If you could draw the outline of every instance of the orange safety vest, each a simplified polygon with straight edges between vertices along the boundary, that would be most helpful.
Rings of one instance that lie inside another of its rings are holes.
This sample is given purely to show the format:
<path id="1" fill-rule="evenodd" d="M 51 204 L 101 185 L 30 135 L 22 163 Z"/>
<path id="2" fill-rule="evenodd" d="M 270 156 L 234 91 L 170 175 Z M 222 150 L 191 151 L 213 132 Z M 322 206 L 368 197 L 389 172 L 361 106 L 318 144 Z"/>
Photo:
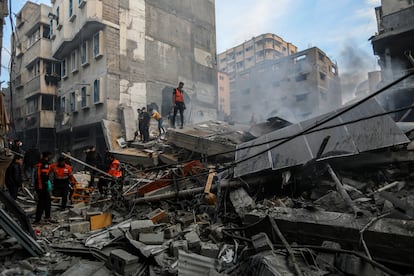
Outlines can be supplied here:
<path id="1" fill-rule="evenodd" d="M 65 165 L 64 167 L 60 167 L 59 165 L 54 164 L 53 166 L 52 164 L 51 170 L 54 174 L 54 179 L 57 180 L 70 180 L 73 184 L 75 181 L 73 175 L 73 170 L 71 166 L 66 164 Z"/>
<path id="2" fill-rule="evenodd" d="M 122 172 L 120 167 L 120 163 L 119 160 L 115 159 L 114 159 L 111 164 L 110 164 L 108 173 L 113 176 L 118 178 L 122 176 Z"/>
<path id="3" fill-rule="evenodd" d="M 184 100 L 183 93 L 177 88 L 175 91 L 175 102 L 184 102 Z"/>
<path id="4" fill-rule="evenodd" d="M 50 168 L 50 164 L 41 162 L 35 165 L 35 166 L 37 169 L 37 180 L 35 184 L 39 190 L 43 190 L 43 185 L 45 185 L 47 189 L 47 181 L 49 180 Z"/>

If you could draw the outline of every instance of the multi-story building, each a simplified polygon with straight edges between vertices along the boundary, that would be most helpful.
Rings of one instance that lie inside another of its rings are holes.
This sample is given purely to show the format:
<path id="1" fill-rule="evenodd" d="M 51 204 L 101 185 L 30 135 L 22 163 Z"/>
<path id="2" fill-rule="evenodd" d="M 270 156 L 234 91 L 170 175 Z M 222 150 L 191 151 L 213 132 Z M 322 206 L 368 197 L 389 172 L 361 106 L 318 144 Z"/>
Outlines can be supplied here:
<path id="1" fill-rule="evenodd" d="M 381 73 L 382 85 L 386 84 L 406 74 L 410 71 L 414 69 L 414 1 L 410 0 L 381 0 L 381 6 L 375 9 L 377 18 L 378 32 L 371 38 L 374 52 L 375 55 L 379 56 L 379 64 L 381 68 Z M 414 78 L 413 77 L 393 87 L 381 95 L 381 101 L 386 109 L 393 109 L 404 106 L 414 102 Z M 399 120 L 403 117 L 404 120 L 414 120 L 414 114 L 407 115 L 405 111 L 394 115 L 394 119 Z"/>
<path id="2" fill-rule="evenodd" d="M 218 111 L 221 118 L 219 119 L 224 119 L 228 117 L 230 114 L 230 86 L 229 77 L 227 73 L 222 72 L 218 72 Z"/>
<path id="3" fill-rule="evenodd" d="M 292 122 L 297 122 L 312 117 L 339 107 L 341 104 L 341 95 L 340 84 L 337 65 L 332 62 L 320 48 L 313 47 L 303 51 L 295 53 L 277 60 L 269 60 L 258 64 L 236 75 L 236 90 L 239 91 L 232 96 L 232 100 L 235 104 L 232 108 L 232 115 L 233 119 L 239 122 L 262 121 L 270 117 L 278 116 Z"/>
<path id="4" fill-rule="evenodd" d="M 48 15 L 52 9 L 48 6 L 43 4 L 36 4 L 32 2 L 27 2 L 16 16 L 16 26 L 15 31 L 12 35 L 12 49 L 13 55 L 11 65 L 11 80 L 10 87 L 12 92 L 9 100 L 12 106 L 11 119 L 15 131 L 18 138 L 22 139 L 27 146 L 35 145 L 42 150 L 53 150 L 55 146 L 54 142 L 55 112 L 55 101 L 58 83 L 60 79 L 60 63 L 52 58 L 52 47 L 50 36 L 49 20 Z"/>
<path id="5" fill-rule="evenodd" d="M 238 97 L 237 84 L 238 81 L 237 76 L 241 75 L 244 71 L 248 70 L 256 65 L 269 60 L 277 60 L 281 58 L 297 52 L 297 47 L 291 43 L 285 41 L 280 37 L 274 34 L 266 33 L 253 38 L 218 55 L 218 70 L 229 74 L 230 86 L 231 116 L 237 121 L 236 109 L 238 109 L 237 102 L 232 100 Z"/>
<path id="6" fill-rule="evenodd" d="M 60 149 L 71 148 L 74 152 L 89 144 L 96 144 L 99 151 L 105 146 L 102 120 L 125 122 L 125 133 L 118 134 L 132 140 L 137 121 L 136 109 L 145 106 L 155 108 L 165 116 L 172 110 L 172 90 L 182 80 L 185 84 L 186 115 L 185 122 L 192 122 L 213 119 L 217 117 L 217 73 L 214 62 L 216 45 L 215 32 L 215 5 L 213 0 L 203 1 L 109 0 L 54 0 L 50 17 L 51 35 L 53 57 L 61 61 L 61 80 L 58 95 L 58 107 L 56 128 Z"/>

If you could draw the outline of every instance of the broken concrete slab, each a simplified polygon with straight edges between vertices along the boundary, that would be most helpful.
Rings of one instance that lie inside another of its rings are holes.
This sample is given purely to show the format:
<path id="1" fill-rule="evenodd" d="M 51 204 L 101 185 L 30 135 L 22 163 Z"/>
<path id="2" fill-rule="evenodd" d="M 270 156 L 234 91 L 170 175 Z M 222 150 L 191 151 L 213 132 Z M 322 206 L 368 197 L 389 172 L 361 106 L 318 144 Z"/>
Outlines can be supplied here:
<path id="1" fill-rule="evenodd" d="M 139 241 L 146 244 L 151 245 L 160 245 L 164 243 L 164 232 L 159 232 L 157 233 L 140 233 L 139 236 Z"/>
<path id="2" fill-rule="evenodd" d="M 188 246 L 190 250 L 196 252 L 200 252 L 201 246 L 201 241 L 199 236 L 195 231 L 191 231 L 191 232 L 185 234 L 184 236 L 188 243 Z"/>
<path id="3" fill-rule="evenodd" d="M 114 271 L 121 274 L 122 275 L 135 275 L 136 269 L 137 268 L 136 264 L 138 263 L 139 259 L 137 256 L 133 255 L 126 251 L 122 249 L 117 249 L 110 252 L 109 261 L 109 262 L 113 272 Z"/>
<path id="4" fill-rule="evenodd" d="M 154 228 L 154 224 L 153 221 L 148 219 L 149 220 L 135 220 L 131 222 L 131 228 L 130 232 L 133 238 L 137 239 L 138 238 L 140 233 L 147 233 L 151 232 Z"/>
<path id="5" fill-rule="evenodd" d="M 209 257 L 215 259 L 217 258 L 219 253 L 219 249 L 218 245 L 210 242 L 201 242 L 201 247 L 200 254 L 203 256 Z"/>
<path id="6" fill-rule="evenodd" d="M 354 249 L 360 247 L 360 231 L 369 222 L 369 218 L 355 218 L 354 215 L 342 213 L 309 210 L 305 209 L 296 209 L 275 207 L 265 212 L 261 211 L 253 211 L 245 216 L 244 223 L 249 224 L 254 223 L 268 215 L 275 219 L 281 231 L 289 242 L 295 242 L 299 244 L 305 244 L 320 245 L 323 241 L 328 240 L 339 243 L 343 249 Z M 391 263 L 408 266 L 413 266 L 414 262 L 414 237 L 412 234 L 414 230 L 414 221 L 385 218 L 382 219 L 371 225 L 364 233 L 364 240 L 368 247 L 373 258 L 382 262 Z M 254 229 L 245 230 L 249 237 L 261 232 L 270 233 L 262 230 L 271 228 L 263 222 L 265 224 L 255 226 Z"/>
<path id="7" fill-rule="evenodd" d="M 250 211 L 255 207 L 255 203 L 254 201 L 249 195 L 244 188 L 239 188 L 230 192 L 230 199 L 234 208 L 235 208 L 236 213 L 241 217 L 243 217 L 245 213 L 246 213 Z"/>
<path id="8" fill-rule="evenodd" d="M 89 221 L 83 221 L 79 222 L 73 222 L 69 224 L 69 229 L 70 233 L 86 233 L 90 231 L 91 230 L 90 223 Z"/>
<path id="9" fill-rule="evenodd" d="M 271 241 L 267 235 L 266 233 L 262 232 L 251 237 L 253 246 L 257 253 L 258 253 L 262 251 L 271 251 L 273 250 L 273 246 Z"/>

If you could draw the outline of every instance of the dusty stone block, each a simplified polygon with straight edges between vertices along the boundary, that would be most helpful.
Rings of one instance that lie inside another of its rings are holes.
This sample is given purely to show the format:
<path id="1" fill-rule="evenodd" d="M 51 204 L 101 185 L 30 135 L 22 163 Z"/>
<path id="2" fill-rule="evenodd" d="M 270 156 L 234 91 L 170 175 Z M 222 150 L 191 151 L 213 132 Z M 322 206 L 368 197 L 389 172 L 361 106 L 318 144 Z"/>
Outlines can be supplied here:
<path id="1" fill-rule="evenodd" d="M 140 233 L 139 236 L 139 241 L 140 241 L 146 244 L 153 245 L 158 245 L 163 244 L 164 240 L 164 232 L 160 232 L 158 233 Z"/>
<path id="2" fill-rule="evenodd" d="M 165 238 L 169 239 L 172 238 L 176 237 L 178 234 L 182 232 L 181 225 L 182 224 L 176 224 L 169 227 L 164 230 L 165 236 Z"/>
<path id="3" fill-rule="evenodd" d="M 84 221 L 82 222 L 74 222 L 69 225 L 70 234 L 71 233 L 85 233 L 90 231 L 90 222 L 88 221 Z"/>
<path id="4" fill-rule="evenodd" d="M 133 273 L 136 268 L 136 264 L 138 263 L 139 259 L 137 256 L 133 255 L 126 251 L 121 249 L 117 249 L 110 252 L 110 256 L 109 257 L 110 263 L 112 270 L 117 272 L 121 274 L 122 275 L 133 275 Z"/>
<path id="5" fill-rule="evenodd" d="M 172 245 L 173 251 L 173 253 L 174 257 L 178 257 L 178 253 L 180 249 L 181 250 L 188 252 L 188 244 L 187 240 L 176 240 L 178 241 L 173 241 Z"/>
<path id="6" fill-rule="evenodd" d="M 154 224 L 152 220 L 135 220 L 131 222 L 131 234 L 134 239 L 135 239 L 138 237 L 140 233 L 146 233 L 151 232 L 154 228 Z"/>
<path id="7" fill-rule="evenodd" d="M 189 249 L 196 252 L 199 252 L 201 248 L 201 241 L 199 237 L 195 231 L 188 232 L 190 233 L 185 234 L 185 239 L 187 240 Z"/>
<path id="8" fill-rule="evenodd" d="M 219 247 L 216 244 L 208 242 L 201 242 L 201 249 L 200 254 L 204 256 L 216 259 L 218 255 L 219 251 Z"/>

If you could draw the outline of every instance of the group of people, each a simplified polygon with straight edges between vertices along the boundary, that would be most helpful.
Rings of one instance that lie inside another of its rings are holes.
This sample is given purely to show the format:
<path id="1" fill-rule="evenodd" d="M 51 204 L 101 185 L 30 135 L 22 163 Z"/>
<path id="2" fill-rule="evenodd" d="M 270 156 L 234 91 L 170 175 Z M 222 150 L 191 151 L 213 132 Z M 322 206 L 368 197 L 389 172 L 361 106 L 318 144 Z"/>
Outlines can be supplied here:
<path id="1" fill-rule="evenodd" d="M 58 158 L 56 163 L 52 163 L 50 151 L 41 153 L 34 147 L 25 152 L 21 151 L 17 152 L 13 148 L 14 157 L 6 172 L 5 183 L 11 197 L 16 200 L 19 189 L 21 189 L 23 182 L 26 178 L 32 184 L 37 195 L 37 200 L 36 213 L 34 223 L 39 223 L 44 215 L 45 221 L 51 221 L 51 195 L 62 198 L 60 207 L 62 211 L 67 208 L 68 197 L 71 198 L 73 189 L 76 181 L 73 175 L 73 169 L 70 163 L 70 159 L 62 156 Z M 118 179 L 122 177 L 121 163 L 111 153 L 107 152 L 102 160 L 93 145 L 86 149 L 86 162 L 91 175 L 90 187 L 94 187 L 94 179 L 97 174 L 93 168 L 96 168 L 112 176 L 111 180 L 101 174 L 97 185 L 101 196 L 106 195 L 108 186 Z"/>
<path id="2" fill-rule="evenodd" d="M 138 115 L 138 129 L 135 133 L 134 141 L 139 135 L 140 141 L 145 143 L 149 141 L 149 134 L 150 122 L 151 118 L 155 119 L 158 123 L 159 136 L 166 132 L 163 126 L 163 119 L 161 115 L 157 110 L 153 109 L 148 112 L 145 106 L 141 108 L 137 109 Z M 173 109 L 173 114 L 171 120 L 171 127 L 175 129 L 175 122 L 178 111 L 180 115 L 181 123 L 180 127 L 182 130 L 184 123 L 184 111 L 186 108 L 184 100 L 184 90 L 183 92 L 184 83 L 180 82 L 178 87 L 174 89 L 172 97 Z"/>

